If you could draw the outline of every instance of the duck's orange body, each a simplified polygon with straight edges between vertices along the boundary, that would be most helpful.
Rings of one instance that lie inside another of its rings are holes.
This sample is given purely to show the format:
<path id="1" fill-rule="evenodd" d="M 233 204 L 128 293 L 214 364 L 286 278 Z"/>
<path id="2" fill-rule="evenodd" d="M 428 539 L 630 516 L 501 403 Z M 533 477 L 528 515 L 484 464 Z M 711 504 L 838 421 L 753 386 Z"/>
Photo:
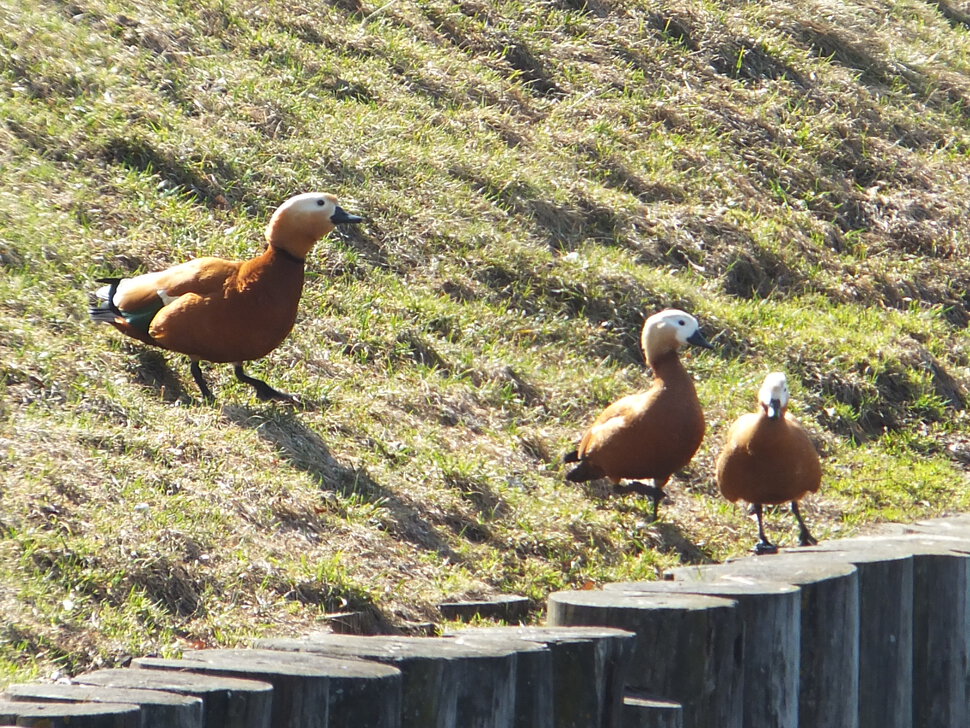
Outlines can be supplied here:
<path id="1" fill-rule="evenodd" d="M 797 420 L 787 413 L 788 392 L 784 374 L 774 373 L 767 377 L 759 395 L 761 410 L 738 417 L 728 432 L 724 447 L 717 460 L 716 475 L 719 490 L 730 501 L 744 500 L 752 505 L 758 518 L 760 540 L 755 550 L 761 554 L 777 550 L 765 537 L 762 519 L 762 506 L 791 502 L 793 512 L 801 528 L 800 539 L 803 546 L 816 542 L 802 520 L 797 504 L 806 494 L 817 492 L 821 485 L 822 470 L 818 454 L 807 432 Z"/>
<path id="2" fill-rule="evenodd" d="M 303 286 L 304 268 L 303 263 L 268 246 L 266 252 L 250 261 L 232 261 L 215 258 L 200 258 L 160 272 L 147 274 L 130 280 L 114 297 L 115 304 L 123 311 L 143 310 L 159 299 L 158 290 L 177 300 L 161 308 L 144 331 L 120 317 L 110 322 L 122 332 L 166 349 L 186 354 L 197 359 L 220 363 L 249 361 L 261 358 L 275 349 L 291 331 L 295 321 Z"/>
<path id="3" fill-rule="evenodd" d="M 674 351 L 651 363 L 655 378 L 650 390 L 624 397 L 607 407 L 597 418 L 582 438 L 578 450 L 579 459 L 587 463 L 589 470 L 618 483 L 624 479 L 650 478 L 665 483 L 672 474 L 688 465 L 702 442 L 705 431 L 705 420 L 692 380 Z"/>
<path id="4" fill-rule="evenodd" d="M 338 224 L 359 222 L 361 218 L 345 213 L 332 195 L 309 193 L 291 198 L 275 212 L 266 230 L 267 248 L 261 255 L 243 262 L 212 257 L 200 258 L 167 269 L 127 279 L 104 279 L 109 284 L 97 292 L 103 304 L 91 310 L 93 319 L 110 323 L 125 334 L 149 344 L 190 356 L 193 375 L 206 399 L 212 398 L 197 363 L 201 360 L 235 364 L 237 378 L 255 387 L 260 398 L 290 400 L 289 396 L 275 390 L 259 380 L 244 375 L 241 363 L 261 358 L 279 346 L 293 328 L 304 283 L 304 261 L 314 244 Z"/>
<path id="5" fill-rule="evenodd" d="M 796 419 L 787 413 L 783 418 L 771 419 L 761 412 L 743 415 L 730 428 L 725 445 L 717 461 L 717 481 L 722 494 L 730 501 L 743 500 L 752 504 L 775 505 L 799 500 L 809 493 L 817 492 L 820 486 L 822 473 L 818 454 L 807 433 Z"/>
<path id="6" fill-rule="evenodd" d="M 647 361 L 656 377 L 649 390 L 622 398 L 605 409 L 585 433 L 576 452 L 567 455 L 567 462 L 579 461 L 579 465 L 566 476 L 572 481 L 585 481 L 605 477 L 610 479 L 618 492 L 635 491 L 654 498 L 654 513 L 670 475 L 688 465 L 702 442 L 705 430 L 705 421 L 693 382 L 680 360 L 677 350 L 686 343 L 710 347 L 699 331 L 696 320 L 683 312 L 671 309 L 650 317 L 644 325 L 642 343 Z M 653 487 L 637 483 L 620 486 L 622 480 L 653 479 Z"/>

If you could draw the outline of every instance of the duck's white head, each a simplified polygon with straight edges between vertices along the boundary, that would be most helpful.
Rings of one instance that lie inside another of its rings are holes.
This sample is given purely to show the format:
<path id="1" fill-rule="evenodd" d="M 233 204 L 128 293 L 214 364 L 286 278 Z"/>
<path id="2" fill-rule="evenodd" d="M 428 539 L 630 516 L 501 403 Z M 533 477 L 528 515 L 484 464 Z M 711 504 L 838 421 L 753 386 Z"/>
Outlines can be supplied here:
<path id="1" fill-rule="evenodd" d="M 712 349 L 714 348 L 701 333 L 698 321 L 692 315 L 677 309 L 666 309 L 650 316 L 644 323 L 641 339 L 641 343 L 648 360 L 653 360 L 665 353 L 678 350 L 686 344 Z"/>
<path id="2" fill-rule="evenodd" d="M 335 196 L 327 193 L 304 193 L 289 198 L 275 211 L 266 229 L 266 237 L 269 244 L 301 260 L 305 258 L 317 241 L 331 232 L 336 225 L 362 222 L 363 218 L 349 214 L 340 207 Z"/>
<path id="3" fill-rule="evenodd" d="M 769 420 L 783 418 L 789 402 L 790 395 L 785 374 L 781 372 L 773 372 L 767 375 L 759 391 L 759 402 Z"/>

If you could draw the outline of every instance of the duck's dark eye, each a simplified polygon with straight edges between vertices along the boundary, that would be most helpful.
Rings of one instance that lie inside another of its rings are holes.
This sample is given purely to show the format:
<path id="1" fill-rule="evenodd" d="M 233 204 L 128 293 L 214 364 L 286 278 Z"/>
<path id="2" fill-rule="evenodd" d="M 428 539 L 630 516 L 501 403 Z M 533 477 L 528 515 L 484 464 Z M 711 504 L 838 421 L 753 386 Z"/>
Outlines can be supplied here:
<path id="1" fill-rule="evenodd" d="M 317 205 L 320 206 L 325 206 L 326 202 L 324 199 L 318 199 L 317 201 Z"/>
<path id="2" fill-rule="evenodd" d="M 685 326 L 685 321 L 683 320 L 679 320 L 678 323 L 678 325 L 683 326 Z"/>

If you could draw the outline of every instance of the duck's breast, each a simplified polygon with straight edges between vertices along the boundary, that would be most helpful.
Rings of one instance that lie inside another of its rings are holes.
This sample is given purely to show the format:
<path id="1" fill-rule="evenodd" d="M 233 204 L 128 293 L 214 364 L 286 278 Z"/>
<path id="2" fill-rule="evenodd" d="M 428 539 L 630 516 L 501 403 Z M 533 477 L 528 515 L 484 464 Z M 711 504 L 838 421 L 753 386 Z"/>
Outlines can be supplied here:
<path id="1" fill-rule="evenodd" d="M 809 492 L 817 492 L 821 479 L 821 467 L 817 453 L 808 435 L 797 421 L 788 416 L 783 420 L 770 420 L 763 415 L 751 413 L 738 419 L 729 431 L 724 448 L 719 456 L 716 469 L 718 486 L 725 497 L 732 501 L 741 499 L 751 503 L 778 504 L 799 499 Z"/>

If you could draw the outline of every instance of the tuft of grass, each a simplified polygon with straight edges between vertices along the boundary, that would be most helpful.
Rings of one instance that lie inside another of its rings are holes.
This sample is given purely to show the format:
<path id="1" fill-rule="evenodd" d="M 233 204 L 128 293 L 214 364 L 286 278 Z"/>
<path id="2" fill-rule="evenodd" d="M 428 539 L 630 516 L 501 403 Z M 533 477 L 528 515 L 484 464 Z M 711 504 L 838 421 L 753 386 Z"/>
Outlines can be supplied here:
<path id="1" fill-rule="evenodd" d="M 970 270 L 967 266 L 968 38 L 961 14 L 946 3 L 645 1 L 317 3 L 165 0 L 149 6 L 124 0 L 0 3 L 0 585 L 0 682 L 67 675 L 143 653 L 176 655 L 189 646 L 244 643 L 257 635 L 311 631 L 331 612 L 364 611 L 383 629 L 422 629 L 441 601 L 515 591 L 533 599 L 536 619 L 549 590 L 652 577 L 676 563 L 721 559 L 750 549 L 756 533 L 743 507 L 720 499 L 711 474 L 722 436 L 734 418 L 750 408 L 767 371 L 787 371 L 795 413 L 808 426 L 824 457 L 824 489 L 802 505 L 815 535 L 833 539 L 887 519 L 905 520 L 967 508 Z M 97 277 L 153 270 L 197 256 L 249 257 L 259 251 L 266 218 L 289 195 L 315 189 L 333 192 L 367 223 L 324 239 L 310 257 L 297 328 L 282 346 L 250 371 L 312 404 L 305 412 L 260 403 L 221 366 L 206 367 L 219 403 L 201 407 L 184 360 L 125 340 L 87 320 L 87 299 Z M 708 434 L 692 465 L 673 479 L 660 523 L 636 497 L 610 498 L 603 484 L 567 485 L 560 460 L 602 406 L 647 384 L 638 335 L 644 316 L 669 305 L 695 312 L 718 351 L 685 354 L 708 419 Z M 780 544 L 795 542 L 791 516 L 779 508 L 766 517 Z"/>

